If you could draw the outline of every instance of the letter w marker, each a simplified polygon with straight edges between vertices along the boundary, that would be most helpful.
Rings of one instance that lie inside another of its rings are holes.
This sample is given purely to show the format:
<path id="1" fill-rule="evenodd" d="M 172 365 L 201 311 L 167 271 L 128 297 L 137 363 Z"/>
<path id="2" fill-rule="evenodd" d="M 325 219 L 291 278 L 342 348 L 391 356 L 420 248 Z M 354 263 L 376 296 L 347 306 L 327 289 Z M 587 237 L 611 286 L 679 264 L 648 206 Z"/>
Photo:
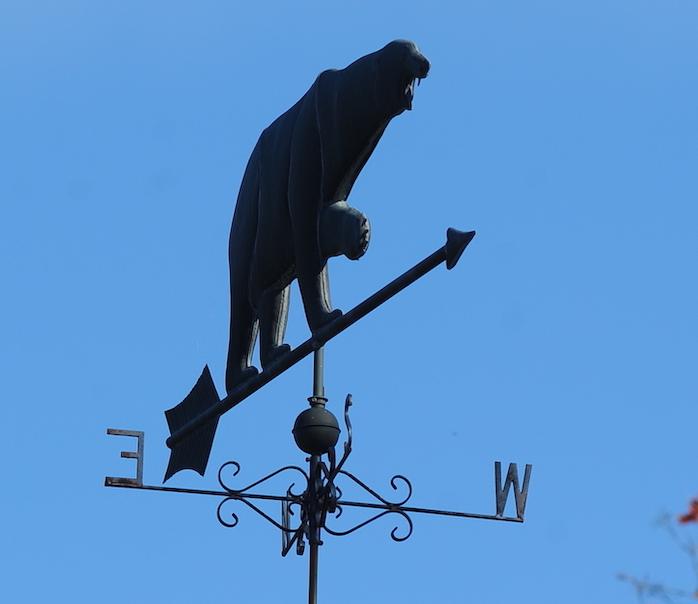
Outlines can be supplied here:
<path id="1" fill-rule="evenodd" d="M 495 462 L 495 484 L 496 506 L 496 515 L 501 518 L 504 514 L 510 488 L 513 483 L 517 517 L 523 521 L 532 466 L 531 464 L 526 464 L 522 488 L 519 488 L 519 479 L 516 463 L 510 463 L 503 488 L 501 485 L 501 462 Z"/>

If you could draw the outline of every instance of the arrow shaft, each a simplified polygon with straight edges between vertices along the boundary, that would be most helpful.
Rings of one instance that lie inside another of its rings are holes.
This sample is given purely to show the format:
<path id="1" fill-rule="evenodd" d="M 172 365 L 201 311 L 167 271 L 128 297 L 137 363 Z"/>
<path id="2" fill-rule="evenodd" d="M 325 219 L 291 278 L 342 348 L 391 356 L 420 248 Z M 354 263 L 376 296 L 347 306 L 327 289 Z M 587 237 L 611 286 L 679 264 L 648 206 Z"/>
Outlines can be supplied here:
<path id="1" fill-rule="evenodd" d="M 443 246 L 398 277 L 340 317 L 317 332 L 311 339 L 319 340 L 323 344 L 331 339 L 355 323 L 433 269 L 446 260 L 446 253 L 445 246 Z"/>
<path id="2" fill-rule="evenodd" d="M 227 396 L 187 423 L 169 437 L 165 443 L 171 449 L 192 433 L 217 417 L 225 413 L 304 358 L 314 351 L 318 350 L 328 341 L 355 323 L 446 260 L 447 254 L 446 245 L 437 250 L 346 313 L 313 334 L 310 338 L 282 357 L 266 370 L 232 390 Z"/>

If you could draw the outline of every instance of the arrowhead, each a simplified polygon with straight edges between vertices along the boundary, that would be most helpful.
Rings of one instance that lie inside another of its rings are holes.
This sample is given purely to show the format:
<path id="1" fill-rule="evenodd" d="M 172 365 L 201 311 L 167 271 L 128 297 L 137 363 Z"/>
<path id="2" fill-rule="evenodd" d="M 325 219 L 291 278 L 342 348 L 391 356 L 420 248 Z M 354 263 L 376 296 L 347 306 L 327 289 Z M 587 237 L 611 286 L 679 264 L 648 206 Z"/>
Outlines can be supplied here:
<path id="1" fill-rule="evenodd" d="M 457 263 L 465 249 L 476 234 L 475 231 L 464 232 L 453 228 L 448 228 L 447 232 L 446 253 L 446 266 L 448 270 L 452 269 Z"/>

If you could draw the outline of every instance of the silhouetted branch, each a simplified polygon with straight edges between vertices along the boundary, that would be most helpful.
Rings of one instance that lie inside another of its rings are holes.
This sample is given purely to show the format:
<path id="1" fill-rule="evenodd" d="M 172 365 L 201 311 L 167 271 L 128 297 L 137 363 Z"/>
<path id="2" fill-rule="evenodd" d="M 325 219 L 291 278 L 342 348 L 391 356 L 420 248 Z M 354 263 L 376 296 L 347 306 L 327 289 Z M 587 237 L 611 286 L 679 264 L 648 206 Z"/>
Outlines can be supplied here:
<path id="1" fill-rule="evenodd" d="M 698 545 L 686 527 L 679 526 L 698 521 L 698 500 L 694 500 L 688 513 L 678 517 L 678 525 L 673 515 L 666 512 L 660 515 L 655 524 L 666 532 L 683 553 L 688 556 L 694 575 L 694 580 L 697 586 L 693 591 L 671 587 L 661 582 L 657 582 L 646 578 L 642 579 L 626 573 L 619 573 L 616 578 L 629 584 L 634 588 L 639 604 L 649 604 L 653 602 L 665 602 L 670 603 L 689 600 L 693 601 L 698 600 Z"/>

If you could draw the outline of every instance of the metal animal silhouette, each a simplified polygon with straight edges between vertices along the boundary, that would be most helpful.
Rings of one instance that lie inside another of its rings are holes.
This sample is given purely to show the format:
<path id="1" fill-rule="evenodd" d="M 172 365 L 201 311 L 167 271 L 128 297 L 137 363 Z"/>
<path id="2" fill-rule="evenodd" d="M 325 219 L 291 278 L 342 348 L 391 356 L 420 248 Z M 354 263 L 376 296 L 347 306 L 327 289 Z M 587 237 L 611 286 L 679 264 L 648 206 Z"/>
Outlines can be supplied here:
<path id="1" fill-rule="evenodd" d="M 261 366 L 265 369 L 291 350 L 283 341 L 287 323 L 290 283 L 297 278 L 308 324 L 313 334 L 340 316 L 342 311 L 332 309 L 327 268 L 327 258 L 342 255 L 354 260 L 362 256 L 368 247 L 370 232 L 369 220 L 346 202 L 355 181 L 392 118 L 411 108 L 415 82 L 427 76 L 430 64 L 411 41 L 397 40 L 341 69 L 323 71 L 302 98 L 263 131 L 248 162 L 239 192 L 231 229 L 229 247 L 231 303 L 230 333 L 225 390 L 230 391 L 259 373 L 252 365 L 252 354 L 259 333 Z"/>
<path id="2" fill-rule="evenodd" d="M 341 70 L 323 71 L 300 101 L 263 131 L 248 163 L 239 194 L 230 236 L 231 298 L 231 330 L 226 379 L 227 395 L 220 399 L 207 365 L 188 396 L 165 413 L 170 432 L 166 445 L 172 449 L 164 481 L 183 469 L 192 469 L 203 475 L 206 469 L 219 417 L 329 341 L 440 264 L 452 269 L 476 233 L 448 228 L 445 244 L 344 314 L 331 307 L 326 263 L 329 257 L 342 254 L 354 260 L 365 252 L 369 238 L 368 220 L 359 212 L 345 203 L 355 180 L 392 118 L 411 108 L 415 81 L 427 76 L 429 63 L 412 42 L 397 40 Z M 288 309 L 288 286 L 297 277 L 312 336 L 292 350 L 283 341 Z M 259 373 L 250 363 L 259 328 L 263 372 Z"/>

